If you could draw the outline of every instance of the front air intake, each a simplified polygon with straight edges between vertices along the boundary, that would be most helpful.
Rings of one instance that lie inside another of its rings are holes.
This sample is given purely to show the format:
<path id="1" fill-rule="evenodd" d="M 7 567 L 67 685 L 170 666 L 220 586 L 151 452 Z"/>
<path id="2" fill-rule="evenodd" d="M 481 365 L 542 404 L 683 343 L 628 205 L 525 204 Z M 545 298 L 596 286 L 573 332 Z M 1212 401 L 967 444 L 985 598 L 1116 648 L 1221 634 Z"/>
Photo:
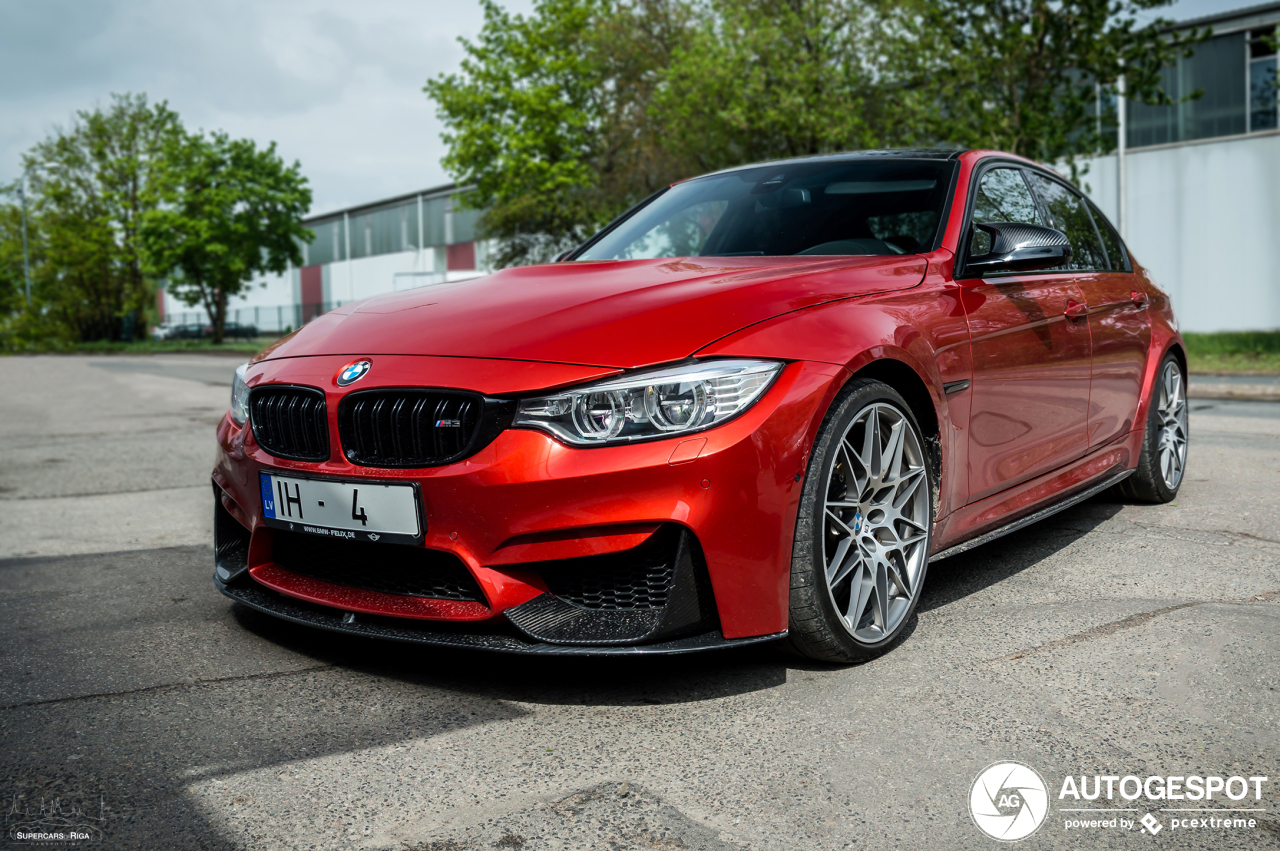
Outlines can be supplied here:
<path id="1" fill-rule="evenodd" d="M 462 391 L 412 388 L 371 389 L 350 393 L 339 403 L 338 414 L 339 435 L 345 456 L 352 463 L 363 466 L 395 468 L 440 466 L 459 460 L 479 448 L 477 442 L 486 412 L 485 399 L 479 395 Z"/>
<path id="2" fill-rule="evenodd" d="M 273 560 L 278 566 L 295 574 L 346 587 L 393 595 L 485 603 L 485 598 L 477 582 L 461 560 L 451 553 L 414 546 L 336 539 L 273 529 Z"/>
<path id="3" fill-rule="evenodd" d="M 324 393 L 316 388 L 287 385 L 264 385 L 252 390 L 249 403 L 250 419 L 255 440 L 265 451 L 274 456 L 297 461 L 326 461 L 331 457 L 325 398 Z"/>

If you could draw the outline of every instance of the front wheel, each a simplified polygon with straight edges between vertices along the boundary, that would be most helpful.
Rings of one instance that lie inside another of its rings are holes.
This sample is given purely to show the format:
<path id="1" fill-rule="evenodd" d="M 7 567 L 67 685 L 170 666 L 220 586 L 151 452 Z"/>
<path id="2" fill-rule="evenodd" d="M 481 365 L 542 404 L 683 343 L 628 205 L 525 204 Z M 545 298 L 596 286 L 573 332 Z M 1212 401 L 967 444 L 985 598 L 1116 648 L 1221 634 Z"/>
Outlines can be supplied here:
<path id="1" fill-rule="evenodd" d="M 899 638 L 918 602 L 926 573 L 931 536 L 934 480 L 920 429 L 904 399 L 887 384 L 869 379 L 854 379 L 828 413 L 820 429 L 809 464 L 797 522 L 791 578 L 789 644 L 801 654 L 821 661 L 850 662 L 881 654 Z"/>
<path id="2" fill-rule="evenodd" d="M 1171 352 L 1164 359 L 1158 372 L 1150 404 L 1141 452 L 1135 473 L 1118 485 L 1121 495 L 1130 500 L 1152 503 L 1166 503 L 1175 499 L 1184 476 L 1188 450 L 1188 413 L 1186 397 L 1186 378 L 1181 364 Z"/>

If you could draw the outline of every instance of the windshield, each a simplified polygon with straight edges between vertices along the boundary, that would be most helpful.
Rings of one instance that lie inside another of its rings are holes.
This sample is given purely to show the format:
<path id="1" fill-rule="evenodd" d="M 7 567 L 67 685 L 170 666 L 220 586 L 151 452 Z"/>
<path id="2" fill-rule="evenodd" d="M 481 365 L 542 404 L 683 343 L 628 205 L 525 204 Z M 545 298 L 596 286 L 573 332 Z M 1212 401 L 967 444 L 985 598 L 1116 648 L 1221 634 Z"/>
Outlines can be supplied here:
<path id="1" fill-rule="evenodd" d="M 787 164 L 749 169 L 679 183 L 637 211 L 575 259 L 580 260 L 610 260 L 700 256 L 887 255 L 916 253 L 932 250 L 955 164 L 948 161 L 906 160 L 861 160 L 857 161 Z"/>

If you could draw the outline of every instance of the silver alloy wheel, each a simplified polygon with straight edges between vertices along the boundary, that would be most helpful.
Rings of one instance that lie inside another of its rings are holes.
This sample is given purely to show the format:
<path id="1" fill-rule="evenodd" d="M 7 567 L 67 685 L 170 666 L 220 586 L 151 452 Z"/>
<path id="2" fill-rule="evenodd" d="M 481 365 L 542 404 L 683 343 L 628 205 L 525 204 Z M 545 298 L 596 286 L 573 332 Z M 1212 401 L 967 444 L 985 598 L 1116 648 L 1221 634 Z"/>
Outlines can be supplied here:
<path id="1" fill-rule="evenodd" d="M 893 405 L 874 402 L 858 412 L 838 444 L 836 460 L 828 477 L 824 516 L 824 562 L 827 591 L 844 628 L 857 640 L 869 644 L 880 642 L 897 629 L 918 595 L 928 554 L 930 509 L 925 456 L 917 434 L 903 413 Z"/>
<path id="2" fill-rule="evenodd" d="M 1160 380 L 1157 410 L 1159 417 L 1157 449 L 1161 474 L 1166 486 L 1172 491 L 1177 489 L 1183 476 L 1187 455 L 1188 413 L 1182 372 L 1176 362 L 1170 360 L 1164 367 Z"/>

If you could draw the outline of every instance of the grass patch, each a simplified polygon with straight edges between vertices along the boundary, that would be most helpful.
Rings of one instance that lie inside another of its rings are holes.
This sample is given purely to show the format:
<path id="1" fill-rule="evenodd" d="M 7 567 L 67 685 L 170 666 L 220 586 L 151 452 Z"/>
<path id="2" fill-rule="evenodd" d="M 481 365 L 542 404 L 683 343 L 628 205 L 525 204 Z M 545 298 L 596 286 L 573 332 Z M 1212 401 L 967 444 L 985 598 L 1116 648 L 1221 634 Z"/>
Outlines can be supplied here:
<path id="1" fill-rule="evenodd" d="M 1212 333 L 1185 333 L 1183 336 L 1187 346 L 1190 370 L 1195 373 L 1280 374 L 1280 330 L 1273 331 L 1224 332 Z"/>
<path id="2" fill-rule="evenodd" d="M 162 340 L 149 340 L 130 342 L 99 341 L 63 344 L 54 344 L 30 349 L 27 353 L 44 352 L 70 354 L 139 354 L 188 353 L 253 355 L 277 340 L 272 336 L 245 340 L 226 340 L 219 346 L 206 339 Z"/>

